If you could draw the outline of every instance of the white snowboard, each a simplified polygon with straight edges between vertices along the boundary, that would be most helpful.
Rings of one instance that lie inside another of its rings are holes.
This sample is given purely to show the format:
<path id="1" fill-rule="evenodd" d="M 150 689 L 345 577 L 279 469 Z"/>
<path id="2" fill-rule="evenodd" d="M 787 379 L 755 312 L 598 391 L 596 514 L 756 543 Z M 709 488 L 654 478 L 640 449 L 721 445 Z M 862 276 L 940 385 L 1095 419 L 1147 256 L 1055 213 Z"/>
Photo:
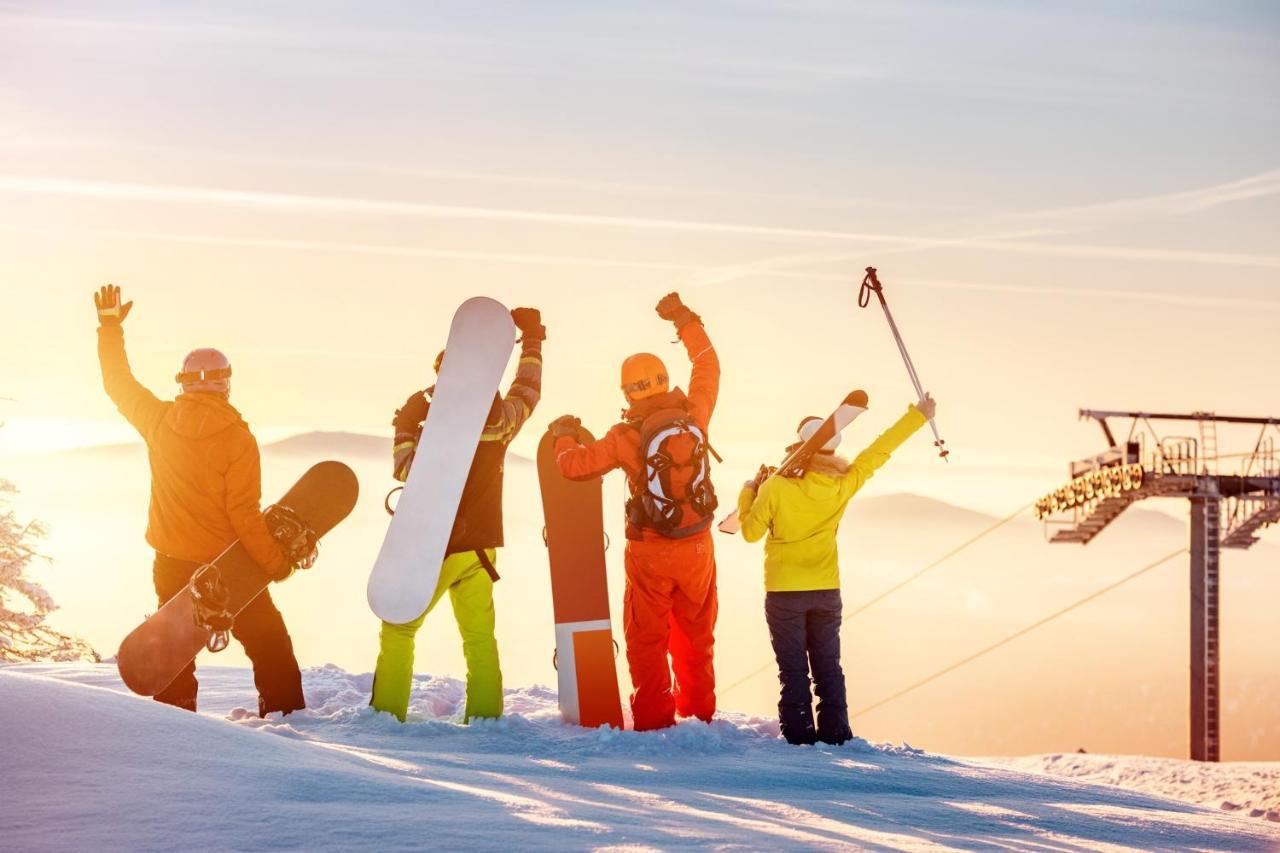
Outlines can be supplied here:
<path id="1" fill-rule="evenodd" d="M 425 611 L 435 592 L 459 503 L 486 420 L 513 349 L 517 334 L 508 309 L 495 300 L 478 296 L 463 303 L 454 315 L 446 346 L 446 354 L 410 472 L 369 579 L 367 595 L 371 609 L 380 619 L 393 624 L 409 623 Z"/>

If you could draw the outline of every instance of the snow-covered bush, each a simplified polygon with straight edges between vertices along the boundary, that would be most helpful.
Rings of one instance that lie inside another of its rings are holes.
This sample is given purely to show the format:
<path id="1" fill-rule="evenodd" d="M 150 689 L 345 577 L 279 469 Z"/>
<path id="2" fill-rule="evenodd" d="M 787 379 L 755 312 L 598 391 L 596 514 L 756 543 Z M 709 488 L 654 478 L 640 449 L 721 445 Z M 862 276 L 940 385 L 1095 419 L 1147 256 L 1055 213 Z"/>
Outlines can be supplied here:
<path id="1" fill-rule="evenodd" d="M 47 591 L 40 584 L 25 576 L 34 561 L 48 559 L 35 550 L 35 544 L 45 533 L 39 521 L 20 522 L 10 507 L 10 496 L 16 493 L 16 488 L 6 480 L 0 479 L 0 662 L 47 661 L 100 660 L 98 654 L 84 641 L 67 635 L 45 624 L 45 619 L 57 606 Z"/>

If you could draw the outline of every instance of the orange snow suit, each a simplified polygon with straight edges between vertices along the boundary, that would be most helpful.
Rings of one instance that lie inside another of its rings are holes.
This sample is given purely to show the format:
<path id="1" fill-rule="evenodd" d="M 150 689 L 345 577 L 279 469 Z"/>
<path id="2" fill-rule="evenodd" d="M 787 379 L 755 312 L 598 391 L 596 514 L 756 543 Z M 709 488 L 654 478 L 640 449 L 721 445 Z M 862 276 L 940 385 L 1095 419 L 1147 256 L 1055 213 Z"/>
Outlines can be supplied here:
<path id="1" fill-rule="evenodd" d="M 624 628 L 628 662 L 634 689 L 630 699 L 635 730 L 650 730 L 674 725 L 676 713 L 710 721 L 715 711 L 715 680 L 713 664 L 714 628 L 717 614 L 716 567 L 710 529 L 679 540 L 667 537 L 628 518 L 625 560 Z M 685 324 L 678 332 L 693 364 L 688 395 L 677 389 L 638 401 L 623 414 L 627 421 L 614 426 L 600 439 L 584 447 L 567 435 L 556 442 L 560 470 L 568 479 L 589 479 L 622 467 L 632 494 L 643 487 L 644 462 L 640 451 L 641 435 L 633 423 L 659 409 L 685 405 L 692 419 L 705 433 L 717 400 L 720 376 L 718 357 L 699 320 Z"/>
<path id="2" fill-rule="evenodd" d="M 279 568 L 286 558 L 269 531 L 261 511 L 260 457 L 257 442 L 237 410 L 222 395 L 210 393 L 183 393 L 174 401 L 161 401 L 134 378 L 127 359 L 121 326 L 98 329 L 98 350 L 104 388 L 123 416 L 136 428 L 146 442 L 151 470 L 151 495 L 146 540 L 158 552 L 187 562 L 202 563 L 211 560 L 239 538 L 255 561 L 267 570 Z"/>

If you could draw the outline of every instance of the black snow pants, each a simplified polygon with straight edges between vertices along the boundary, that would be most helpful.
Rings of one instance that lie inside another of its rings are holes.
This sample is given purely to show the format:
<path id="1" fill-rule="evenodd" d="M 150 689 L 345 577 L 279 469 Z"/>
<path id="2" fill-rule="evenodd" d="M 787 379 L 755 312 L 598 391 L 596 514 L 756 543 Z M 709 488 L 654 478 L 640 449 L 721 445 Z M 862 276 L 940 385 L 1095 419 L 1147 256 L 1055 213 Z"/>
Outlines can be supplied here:
<path id="1" fill-rule="evenodd" d="M 271 712 L 288 713 L 305 707 L 300 672 L 286 626 L 268 591 L 264 591 L 237 616 L 231 633 L 243 647 L 253 666 L 254 679 L 259 695 L 259 713 L 262 717 Z M 153 569 L 153 578 L 156 592 L 161 605 L 184 589 L 199 564 L 157 553 Z M 194 660 L 162 691 L 154 697 L 158 701 L 192 711 L 196 711 L 198 685 Z"/>
<path id="2" fill-rule="evenodd" d="M 852 738 L 848 716 L 845 679 L 840 662 L 840 630 L 842 614 L 842 601 L 839 589 L 826 590 L 767 592 L 765 602 L 766 618 L 779 670 L 781 693 L 778 707 L 782 734 L 791 744 L 812 744 L 818 741 L 831 744 L 841 744 Z M 810 672 L 819 701 L 815 728 L 810 687 Z"/>

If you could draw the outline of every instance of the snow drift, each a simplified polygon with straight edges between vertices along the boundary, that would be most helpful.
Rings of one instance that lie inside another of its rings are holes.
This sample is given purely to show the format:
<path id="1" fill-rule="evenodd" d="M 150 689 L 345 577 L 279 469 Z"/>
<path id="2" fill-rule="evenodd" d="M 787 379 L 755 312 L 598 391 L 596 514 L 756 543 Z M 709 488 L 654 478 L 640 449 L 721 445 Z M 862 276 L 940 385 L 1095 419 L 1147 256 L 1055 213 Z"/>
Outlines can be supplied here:
<path id="1" fill-rule="evenodd" d="M 1280 827 L 1168 799 L 857 741 L 840 748 L 792 748 L 777 739 L 776 722 L 728 713 L 711 725 L 689 722 L 657 734 L 582 729 L 559 723 L 553 691 L 538 687 L 507 691 L 508 717 L 467 727 L 458 724 L 463 685 L 454 679 L 417 679 L 408 724 L 366 707 L 370 678 L 327 666 L 304 673 L 309 709 L 283 718 L 255 719 L 251 683 L 244 669 L 202 669 L 204 713 L 194 715 L 121 693 L 112 666 L 9 666 L 0 670 L 0 831 L 6 848 L 28 850 L 299 847 L 311 850 L 416 847 L 495 849 L 675 848 L 708 845 L 821 849 L 854 846 L 888 849 L 1121 845 L 1141 848 L 1272 849 L 1280 845 Z"/>

